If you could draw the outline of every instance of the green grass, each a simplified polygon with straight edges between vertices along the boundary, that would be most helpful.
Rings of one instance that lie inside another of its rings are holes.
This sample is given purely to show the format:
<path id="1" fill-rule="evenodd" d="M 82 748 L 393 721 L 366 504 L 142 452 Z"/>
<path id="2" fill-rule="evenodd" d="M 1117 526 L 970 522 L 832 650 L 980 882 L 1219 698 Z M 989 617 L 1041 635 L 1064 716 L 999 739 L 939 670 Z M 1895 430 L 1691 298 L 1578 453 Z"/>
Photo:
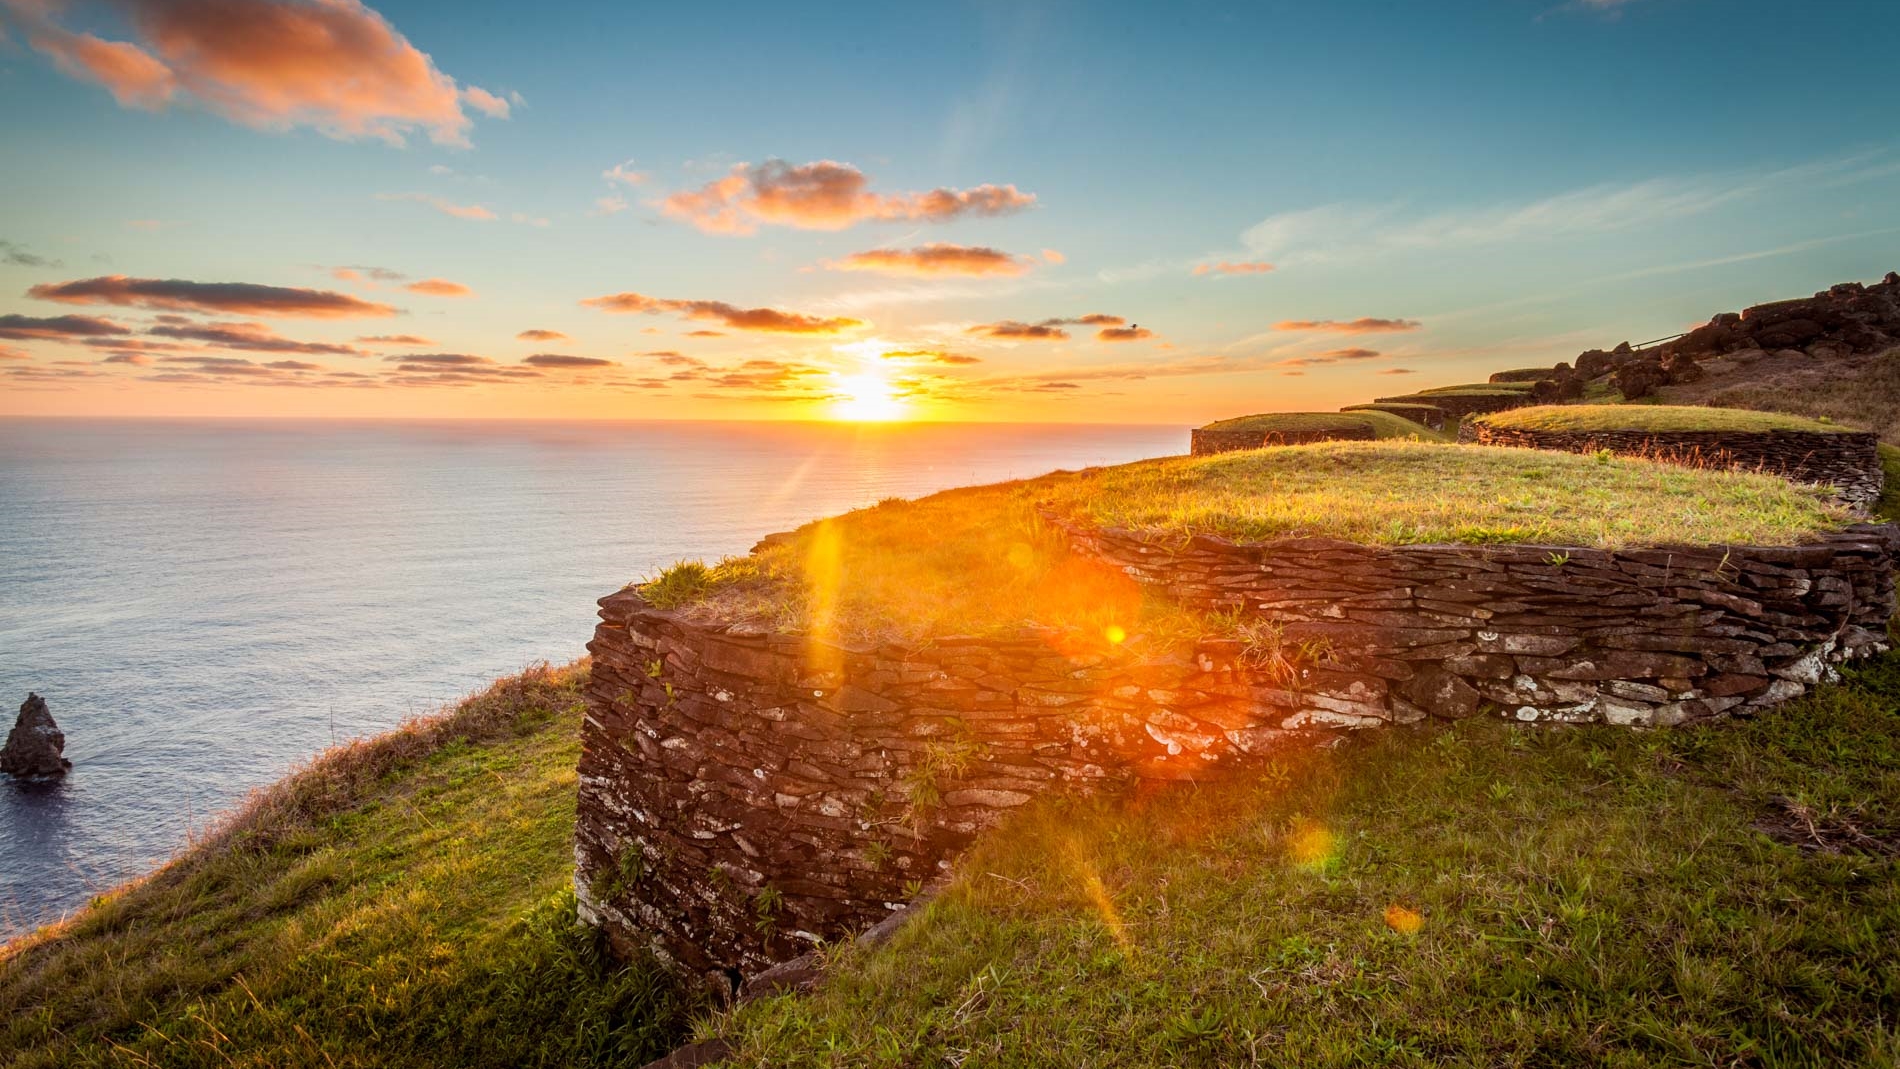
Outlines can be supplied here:
<path id="1" fill-rule="evenodd" d="M 1652 405 L 1581 404 L 1533 406 L 1470 417 L 1479 422 L 1502 429 L 1561 432 L 1630 431 L 1646 432 L 1701 431 L 1766 432 L 1776 430 L 1824 433 L 1844 433 L 1858 429 L 1838 423 L 1775 412 L 1696 406 Z"/>
<path id="2" fill-rule="evenodd" d="M 1883 443 L 1876 446 L 1885 477 L 1883 491 L 1873 509 L 1873 514 L 1880 519 L 1900 523 L 1900 446 Z"/>
<path id="3" fill-rule="evenodd" d="M 817 994 L 765 999 L 708 1025 L 738 1047 L 727 1065 L 754 1067 L 1060 1066 L 1511 1067 L 1892 1067 L 1900 1058 L 1900 662 L 1890 655 L 1836 686 L 1753 719 L 1645 733 L 1615 727 L 1537 728 L 1482 717 L 1442 729 L 1369 733 L 1337 751 L 1294 754 L 1250 781 L 1092 801 L 1041 800 L 974 848 L 947 891 L 881 949 L 841 948 Z"/>
<path id="4" fill-rule="evenodd" d="M 582 665 L 505 679 L 444 716 L 329 753 L 257 798 L 220 831 L 151 876 L 96 900 L 68 923 L 12 942 L 0 955 L 0 1064 L 10 1068 L 85 1066 L 360 1067 L 392 1065 L 458 1067 L 638 1065 L 665 1052 L 686 1029 L 690 1006 L 651 959 L 617 966 L 575 918 L 571 884 L 580 689 L 587 669 Z"/>
<path id="5" fill-rule="evenodd" d="M 691 588 L 693 596 L 667 602 L 718 618 L 851 640 L 1008 632 L 1031 623 L 1088 630 L 1110 625 L 1166 633 L 1201 626 L 1181 609 L 1152 602 L 1118 572 L 1086 565 L 1065 553 L 1063 540 L 1037 517 L 1039 507 L 1095 523 L 1178 537 L 1200 532 L 1249 541 L 1285 536 L 1327 536 L 1374 544 L 1531 542 L 1607 547 L 1688 543 L 1792 543 L 1847 522 L 1847 516 L 1820 491 L 1761 474 L 1700 470 L 1627 458 L 1388 441 L 1327 443 L 1143 462 L 947 492 L 913 502 L 894 500 L 802 528 L 783 544 L 724 563 L 681 581 L 669 570 L 645 586 L 657 594 Z"/>
<path id="6" fill-rule="evenodd" d="M 1370 430 L 1376 439 L 1397 439 L 1414 438 L 1427 441 L 1444 441 L 1444 436 L 1418 423 L 1388 411 L 1362 411 L 1327 413 L 1267 413 L 1234 418 L 1211 423 L 1201 429 L 1211 431 L 1249 431 L 1288 433 L 1334 433 Z"/>

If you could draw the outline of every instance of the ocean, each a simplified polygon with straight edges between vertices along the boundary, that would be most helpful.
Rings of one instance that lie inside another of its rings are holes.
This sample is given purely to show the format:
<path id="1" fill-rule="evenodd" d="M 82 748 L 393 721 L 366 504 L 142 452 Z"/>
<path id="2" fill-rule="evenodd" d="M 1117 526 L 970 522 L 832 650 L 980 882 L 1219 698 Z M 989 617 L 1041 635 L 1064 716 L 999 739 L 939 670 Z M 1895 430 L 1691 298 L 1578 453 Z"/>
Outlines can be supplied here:
<path id="1" fill-rule="evenodd" d="M 883 424 L 0 420 L 0 731 L 32 690 L 44 696 L 66 735 L 73 773 L 51 789 L 0 783 L 0 937 L 20 933 L 163 861 L 251 792 L 333 744 L 383 731 L 537 661 L 567 662 L 585 652 L 598 597 L 676 560 L 744 553 L 761 535 L 885 498 L 1187 451 L 1186 429 L 1150 426 Z"/>

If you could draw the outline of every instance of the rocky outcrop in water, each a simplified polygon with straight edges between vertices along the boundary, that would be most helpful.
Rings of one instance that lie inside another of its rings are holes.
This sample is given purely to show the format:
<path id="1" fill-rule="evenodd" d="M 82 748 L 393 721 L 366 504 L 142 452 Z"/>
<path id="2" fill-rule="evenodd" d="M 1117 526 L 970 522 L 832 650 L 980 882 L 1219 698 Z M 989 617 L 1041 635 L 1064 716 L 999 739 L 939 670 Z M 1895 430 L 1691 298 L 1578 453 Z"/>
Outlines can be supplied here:
<path id="1" fill-rule="evenodd" d="M 63 776 L 71 767 L 71 762 L 62 756 L 65 738 L 52 717 L 45 700 L 35 693 L 30 692 L 0 753 L 0 772 L 28 780 L 54 779 Z"/>

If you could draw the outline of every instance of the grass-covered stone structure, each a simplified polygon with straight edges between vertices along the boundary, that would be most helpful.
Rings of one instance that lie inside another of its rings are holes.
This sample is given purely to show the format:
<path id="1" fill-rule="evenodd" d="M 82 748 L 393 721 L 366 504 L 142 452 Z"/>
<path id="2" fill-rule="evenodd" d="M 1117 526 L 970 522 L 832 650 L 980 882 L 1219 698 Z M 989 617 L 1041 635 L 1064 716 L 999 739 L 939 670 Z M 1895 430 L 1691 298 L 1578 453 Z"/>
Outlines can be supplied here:
<path id="1" fill-rule="evenodd" d="M 1736 467 L 1769 472 L 1799 481 L 1831 485 L 1851 505 L 1864 508 L 1880 498 L 1885 479 L 1876 434 L 1833 423 L 1778 413 L 1694 406 L 1634 405 L 1551 405 L 1517 409 L 1472 417 L 1460 427 L 1461 442 L 1576 452 L 1606 451 L 1695 466 Z"/>
<path id="2" fill-rule="evenodd" d="M 1375 403 L 1381 407 L 1400 405 L 1429 405 L 1441 413 L 1437 420 L 1444 425 L 1454 424 L 1470 415 L 1499 411 L 1532 404 L 1531 389 L 1535 383 L 1528 381 L 1507 381 L 1493 383 L 1456 385 L 1425 390 L 1412 394 L 1376 398 Z"/>
<path id="3" fill-rule="evenodd" d="M 1268 413 L 1222 420 L 1191 431 L 1191 455 L 1204 456 L 1224 452 L 1327 441 L 1359 440 L 1364 441 L 1394 438 L 1438 439 L 1438 435 L 1404 411 L 1380 409 L 1344 411 L 1337 413 L 1312 412 Z"/>
<path id="4" fill-rule="evenodd" d="M 882 917 L 940 877 L 973 836 L 1040 794 L 1203 777 L 1271 762 L 1308 735 L 1387 724 L 1484 716 L 1522 722 L 1670 724 L 1771 705 L 1831 676 L 1833 663 L 1882 650 L 1894 602 L 1893 527 L 1858 525 L 1822 492 L 1761 474 L 1691 469 L 1630 460 L 1400 442 L 1350 442 L 1147 462 L 893 502 L 811 525 L 743 559 L 681 567 L 603 600 L 583 735 L 577 853 L 579 909 L 629 952 L 651 945 L 716 982 L 741 977 Z"/>

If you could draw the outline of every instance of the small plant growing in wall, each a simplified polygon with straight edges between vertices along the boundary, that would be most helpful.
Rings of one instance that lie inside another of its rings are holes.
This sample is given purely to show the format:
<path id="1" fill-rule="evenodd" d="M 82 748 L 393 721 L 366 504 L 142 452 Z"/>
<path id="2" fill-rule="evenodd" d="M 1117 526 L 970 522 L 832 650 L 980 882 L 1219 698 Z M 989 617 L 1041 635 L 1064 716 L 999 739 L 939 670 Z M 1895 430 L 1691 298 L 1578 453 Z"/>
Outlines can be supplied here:
<path id="1" fill-rule="evenodd" d="M 769 935 L 776 931 L 778 914 L 783 907 L 783 897 L 781 892 L 769 885 L 760 888 L 752 897 L 755 930 L 762 935 Z"/>
<path id="2" fill-rule="evenodd" d="M 1569 552 L 1564 552 L 1552 551 L 1546 555 L 1545 561 L 1554 568 L 1561 568 L 1568 564 L 1571 558 Z"/>
<path id="3" fill-rule="evenodd" d="M 942 802 L 944 784 L 967 773 L 976 752 L 976 744 L 962 733 L 954 737 L 938 740 L 927 745 L 916 762 L 904 776 L 901 785 L 906 799 L 908 820 L 915 828 L 924 825 Z M 960 729 L 967 733 L 967 728 L 959 724 Z"/>
<path id="4" fill-rule="evenodd" d="M 881 840 L 876 840 L 866 847 L 864 853 L 866 862 L 871 866 L 874 871 L 883 871 L 889 866 L 894 858 L 895 851 L 887 841 Z"/>

